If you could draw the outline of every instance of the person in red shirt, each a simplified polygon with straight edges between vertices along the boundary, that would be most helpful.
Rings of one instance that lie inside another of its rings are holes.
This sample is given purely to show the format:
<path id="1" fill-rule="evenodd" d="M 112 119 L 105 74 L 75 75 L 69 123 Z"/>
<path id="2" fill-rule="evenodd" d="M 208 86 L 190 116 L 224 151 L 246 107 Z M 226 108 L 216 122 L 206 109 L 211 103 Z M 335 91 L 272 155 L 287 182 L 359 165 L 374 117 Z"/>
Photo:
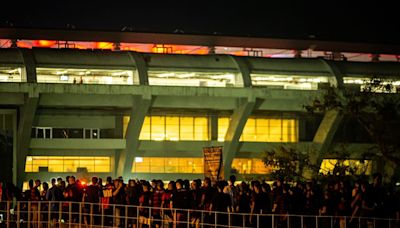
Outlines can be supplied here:
<path id="1" fill-rule="evenodd" d="M 153 190 L 152 203 L 152 207 L 156 207 L 152 209 L 152 214 L 154 222 L 156 228 L 160 227 L 161 223 L 161 218 L 162 220 L 161 214 L 162 214 L 160 209 L 156 209 L 159 208 L 162 206 L 162 198 L 165 192 L 164 189 L 164 184 L 161 180 L 157 180 L 156 183 L 156 187 L 154 191 Z"/>
<path id="2" fill-rule="evenodd" d="M 139 199 L 139 205 L 140 205 L 139 209 L 140 213 L 139 222 L 139 226 L 140 228 L 144 226 L 142 225 L 150 225 L 149 218 L 150 220 L 149 208 L 152 204 L 152 195 L 150 191 L 150 184 L 147 182 L 146 181 L 143 185 L 143 192 Z"/>
<path id="3" fill-rule="evenodd" d="M 170 211 L 171 199 L 173 192 L 175 192 L 175 183 L 174 181 L 170 181 L 167 188 L 164 193 L 162 197 L 162 208 L 166 208 L 164 210 L 164 216 L 163 216 L 166 221 L 168 221 L 169 225 L 172 225 L 173 219 L 173 215 L 171 209 Z"/>

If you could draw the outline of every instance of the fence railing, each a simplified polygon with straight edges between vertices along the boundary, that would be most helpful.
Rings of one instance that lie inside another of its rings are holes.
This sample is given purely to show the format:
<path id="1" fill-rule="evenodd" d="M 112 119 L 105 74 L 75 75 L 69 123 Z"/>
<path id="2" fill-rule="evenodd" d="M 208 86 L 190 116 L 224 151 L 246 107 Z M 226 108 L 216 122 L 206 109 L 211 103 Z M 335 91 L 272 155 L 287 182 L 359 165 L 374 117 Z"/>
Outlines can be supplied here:
<path id="1" fill-rule="evenodd" d="M 0 203 L 0 227 L 25 227 L 30 228 L 59 227 L 123 227 L 127 228 L 132 227 L 193 227 L 197 228 L 204 227 L 281 227 L 293 228 L 298 227 L 334 228 L 338 227 L 342 228 L 353 227 L 393 228 L 400 227 L 400 220 L 396 219 L 338 216 L 291 215 L 287 214 L 267 214 L 231 213 L 199 210 L 177 209 L 112 204 L 108 205 L 79 202 L 71 202 L 63 201 L 59 202 L 49 201 L 18 201 L 16 202 L 6 201 Z"/>

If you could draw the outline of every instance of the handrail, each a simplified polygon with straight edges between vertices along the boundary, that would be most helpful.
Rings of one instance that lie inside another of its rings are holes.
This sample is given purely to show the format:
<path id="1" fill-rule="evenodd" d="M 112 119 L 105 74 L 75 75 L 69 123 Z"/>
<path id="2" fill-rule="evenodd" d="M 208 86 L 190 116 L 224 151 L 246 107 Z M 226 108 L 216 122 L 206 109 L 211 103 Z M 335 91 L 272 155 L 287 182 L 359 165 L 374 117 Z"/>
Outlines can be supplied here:
<path id="1" fill-rule="evenodd" d="M 51 227 L 57 224 L 64 224 L 70 226 L 93 225 L 105 227 L 139 227 L 140 224 L 145 225 L 156 224 L 160 227 L 167 227 L 171 225 L 177 226 L 198 227 L 208 226 L 215 227 L 263 227 L 267 226 L 274 227 L 278 226 L 283 227 L 302 227 L 305 225 L 315 227 L 333 227 L 340 223 L 345 226 L 352 225 L 356 227 L 365 227 L 370 224 L 376 227 L 394 227 L 400 225 L 400 220 L 391 218 L 336 216 L 298 215 L 288 214 L 266 214 L 260 213 L 251 215 L 250 213 L 235 213 L 212 211 L 172 208 L 110 204 L 63 201 L 18 201 L 14 203 L 11 201 L 4 201 L 0 203 L 0 223 L 6 224 L 7 228 L 14 226 L 18 228 L 23 224 L 26 224 L 28 228 L 41 228 L 47 226 Z"/>

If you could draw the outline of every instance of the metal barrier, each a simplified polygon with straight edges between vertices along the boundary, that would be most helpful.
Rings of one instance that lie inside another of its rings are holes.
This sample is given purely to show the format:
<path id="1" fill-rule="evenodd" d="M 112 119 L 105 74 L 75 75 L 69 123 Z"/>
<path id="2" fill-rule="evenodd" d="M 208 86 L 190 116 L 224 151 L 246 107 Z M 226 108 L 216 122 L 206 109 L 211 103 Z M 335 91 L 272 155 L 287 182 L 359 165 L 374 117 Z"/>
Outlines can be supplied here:
<path id="1" fill-rule="evenodd" d="M 267 214 L 227 213 L 211 211 L 146 207 L 113 204 L 107 205 L 79 202 L 71 202 L 63 201 L 59 202 L 41 201 L 19 201 L 15 203 L 9 201 L 4 202 L 0 202 L 0 227 L 22 227 L 33 228 L 56 227 L 70 228 L 73 227 L 138 227 L 193 227 L 197 228 L 204 227 L 277 227 L 295 228 L 297 227 L 318 228 L 324 227 L 331 228 L 338 227 L 342 228 L 353 227 L 393 228 L 400 227 L 400 220 L 390 219 L 358 217 L 332 216 L 295 215 L 283 214 Z"/>

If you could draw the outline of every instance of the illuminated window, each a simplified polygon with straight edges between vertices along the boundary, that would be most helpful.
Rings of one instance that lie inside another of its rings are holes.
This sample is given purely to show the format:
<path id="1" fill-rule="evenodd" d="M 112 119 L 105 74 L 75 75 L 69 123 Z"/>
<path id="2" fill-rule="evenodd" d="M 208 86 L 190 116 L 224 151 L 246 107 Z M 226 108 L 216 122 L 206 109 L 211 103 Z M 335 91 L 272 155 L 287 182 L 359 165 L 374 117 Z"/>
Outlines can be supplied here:
<path id="1" fill-rule="evenodd" d="M 182 117 L 180 120 L 180 130 L 181 140 L 189 140 L 193 139 L 194 129 L 194 118 L 192 117 Z"/>
<path id="2" fill-rule="evenodd" d="M 39 167 L 47 167 L 49 172 L 77 172 L 77 168 L 86 168 L 88 172 L 111 172 L 111 161 L 110 157 L 85 157 L 81 156 L 77 157 L 73 156 L 27 156 L 25 168 L 25 172 L 39 172 Z"/>
<path id="3" fill-rule="evenodd" d="M 246 123 L 241 136 L 240 141 L 259 142 L 298 142 L 298 127 L 296 119 L 280 119 L 258 118 L 249 118 Z M 218 119 L 218 141 L 223 141 L 228 130 L 230 118 L 222 117 Z"/>
<path id="4" fill-rule="evenodd" d="M 225 140 L 225 136 L 227 131 L 229 127 L 229 124 L 230 118 L 224 117 L 220 117 L 222 118 L 218 118 L 218 141 L 223 141 Z"/>
<path id="5" fill-rule="evenodd" d="M 185 72 L 163 71 L 154 71 L 150 70 L 148 73 L 149 79 L 149 84 L 152 85 L 175 86 L 181 86 L 204 87 L 226 87 L 241 86 L 240 83 L 236 83 L 235 80 L 237 77 L 235 72 Z"/>
<path id="6" fill-rule="evenodd" d="M 268 167 L 266 167 L 262 160 L 253 158 L 254 159 L 246 158 L 234 158 L 232 164 L 232 169 L 236 170 L 238 174 L 267 174 L 271 172 L 272 172 L 272 168 Z"/>
<path id="7" fill-rule="evenodd" d="M 0 82 L 24 82 L 27 80 L 22 78 L 21 68 L 9 67 L 0 67 Z"/>
<path id="8" fill-rule="evenodd" d="M 133 162 L 132 171 L 134 173 L 203 173 L 204 166 L 203 162 L 203 158 L 194 158 L 162 157 L 136 157 Z"/>
<path id="9" fill-rule="evenodd" d="M 38 83 L 59 83 L 82 84 L 115 84 L 124 85 L 139 84 L 137 79 L 134 80 L 134 72 L 131 70 L 127 70 L 119 69 L 121 70 L 109 69 L 81 69 L 59 68 L 37 68 L 37 79 Z"/>
<path id="10" fill-rule="evenodd" d="M 293 119 L 277 119 L 255 118 L 249 118 L 243 130 L 242 135 L 240 141 L 261 142 L 298 142 L 298 131 L 297 120 Z"/>
<path id="11" fill-rule="evenodd" d="M 141 140 L 149 140 L 151 139 L 150 134 L 151 136 L 151 117 L 148 117 L 146 116 L 143 123 L 141 131 L 139 138 Z"/>
<path id="12" fill-rule="evenodd" d="M 179 134 L 180 133 L 179 126 L 180 128 L 179 121 L 179 117 L 175 117 L 167 116 L 166 118 L 165 116 L 166 122 L 166 130 L 165 139 L 168 140 L 174 141 L 178 141 L 180 137 Z"/>
<path id="13" fill-rule="evenodd" d="M 126 133 L 127 129 L 130 119 L 130 117 L 128 116 L 124 116 L 123 119 L 123 138 L 127 137 L 126 136 Z"/>
<path id="14" fill-rule="evenodd" d="M 254 86 L 274 88 L 284 89 L 305 90 L 318 90 L 318 83 L 329 83 L 329 77 L 317 76 L 306 76 L 284 75 L 258 74 L 251 74 L 252 85 Z"/>
<path id="15" fill-rule="evenodd" d="M 191 141 L 195 140 L 200 141 L 205 141 L 209 140 L 209 119 L 206 117 L 200 117 L 166 116 L 147 116 L 144 121 L 139 138 L 141 140 L 150 140 L 161 141 L 165 140 L 174 141 L 187 140 Z M 124 117 L 124 122 L 128 122 L 130 117 Z M 126 132 L 126 127 L 124 127 L 124 132 Z"/>
<path id="16" fill-rule="evenodd" d="M 370 160 L 366 160 L 362 161 L 358 160 L 348 160 L 328 159 L 324 159 L 321 164 L 320 169 L 320 173 L 327 175 L 328 173 L 333 174 L 334 171 L 335 173 L 335 167 L 343 168 L 347 168 L 346 172 L 345 170 L 346 175 L 352 175 L 352 173 L 348 170 L 350 169 L 354 171 L 354 174 L 361 175 L 361 174 L 370 175 L 372 171 L 372 161 Z"/>
<path id="17" fill-rule="evenodd" d="M 165 140 L 165 117 L 163 116 L 151 116 L 151 123 L 150 127 L 151 131 L 151 139 L 153 140 L 160 141 Z"/>
<path id="18" fill-rule="evenodd" d="M 385 78 L 381 78 L 361 77 L 343 77 L 344 84 L 358 85 L 360 87 L 360 91 L 367 91 L 375 93 L 398 93 L 400 84 L 400 81 L 396 80 L 396 77 L 392 77 L 395 79 Z"/>

